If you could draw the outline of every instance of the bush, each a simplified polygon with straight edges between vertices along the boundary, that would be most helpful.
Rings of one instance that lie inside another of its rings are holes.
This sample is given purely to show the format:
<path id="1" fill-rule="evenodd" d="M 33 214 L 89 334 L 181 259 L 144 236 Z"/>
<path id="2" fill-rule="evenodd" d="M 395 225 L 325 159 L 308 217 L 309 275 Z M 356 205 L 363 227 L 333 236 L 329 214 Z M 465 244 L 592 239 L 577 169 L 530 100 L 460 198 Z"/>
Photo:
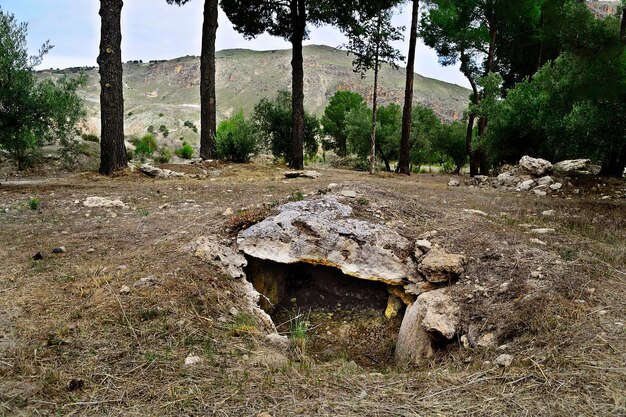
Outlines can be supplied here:
<path id="1" fill-rule="evenodd" d="M 40 206 L 40 199 L 35 197 L 29 199 L 29 208 L 34 211 L 38 210 Z"/>
<path id="2" fill-rule="evenodd" d="M 150 133 L 154 133 L 155 129 L 153 125 L 149 125 L 151 126 L 148 126 L 147 131 Z"/>
<path id="3" fill-rule="evenodd" d="M 159 156 L 155 160 L 159 163 L 169 163 L 171 159 L 172 155 L 171 151 L 168 147 L 164 146 L 159 151 Z"/>
<path id="4" fill-rule="evenodd" d="M 99 143 L 99 138 L 97 135 L 93 134 L 83 133 L 81 136 L 81 138 L 85 141 Z"/>
<path id="5" fill-rule="evenodd" d="M 158 148 L 157 140 L 155 136 L 151 134 L 146 134 L 138 141 L 135 139 L 133 143 L 136 147 L 135 152 L 135 156 L 142 158 L 149 157 L 153 155 Z"/>
<path id="6" fill-rule="evenodd" d="M 258 133 L 253 123 L 245 119 L 242 110 L 235 114 L 235 115 L 219 124 L 216 134 L 216 146 L 217 154 L 220 159 L 228 160 L 234 162 L 248 162 L 252 156 L 258 153 Z"/>
<path id="7" fill-rule="evenodd" d="M 192 147 L 189 143 L 185 142 L 183 142 L 182 146 L 179 148 L 175 150 L 175 154 L 179 157 L 185 159 L 191 159 L 193 155 L 194 151 Z"/>

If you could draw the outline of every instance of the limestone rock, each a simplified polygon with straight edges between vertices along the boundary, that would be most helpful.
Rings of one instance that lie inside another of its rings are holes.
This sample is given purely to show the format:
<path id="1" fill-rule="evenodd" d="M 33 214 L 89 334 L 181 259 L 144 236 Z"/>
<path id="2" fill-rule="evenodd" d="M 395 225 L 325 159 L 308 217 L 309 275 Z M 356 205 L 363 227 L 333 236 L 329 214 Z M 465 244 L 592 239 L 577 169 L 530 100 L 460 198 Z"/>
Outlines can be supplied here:
<path id="1" fill-rule="evenodd" d="M 144 277 L 136 281 L 133 285 L 135 287 L 150 287 L 155 286 L 159 284 L 159 280 L 156 276 L 152 275 L 150 276 Z"/>
<path id="2" fill-rule="evenodd" d="M 201 363 L 202 363 L 202 358 L 201 358 L 198 356 L 187 356 L 184 362 L 184 366 L 186 367 L 190 367 L 195 366 Z"/>
<path id="3" fill-rule="evenodd" d="M 350 198 L 355 198 L 357 197 L 357 193 L 355 191 L 351 190 L 342 190 L 340 193 L 342 196 Z"/>
<path id="4" fill-rule="evenodd" d="M 554 191 L 557 191 L 561 189 L 563 185 L 559 182 L 552 184 L 549 188 Z"/>
<path id="5" fill-rule="evenodd" d="M 278 208 L 278 214 L 239 232 L 237 242 L 239 249 L 249 256 L 284 264 L 303 263 L 336 267 L 346 274 L 357 278 L 384 282 L 393 285 L 404 285 L 407 278 L 416 280 L 414 263 L 409 256 L 410 245 L 409 241 L 387 226 L 354 219 L 351 207 L 340 203 L 333 196 L 321 199 L 288 203 Z"/>
<path id="6" fill-rule="evenodd" d="M 532 229 L 531 232 L 537 234 L 550 234 L 555 232 L 555 229 L 553 228 L 535 228 L 537 229 Z"/>
<path id="7" fill-rule="evenodd" d="M 554 171 L 566 175 L 572 175 L 579 174 L 586 175 L 594 173 L 594 168 L 590 159 L 576 159 L 574 160 L 565 160 L 554 164 Z"/>
<path id="8" fill-rule="evenodd" d="M 265 348 L 261 348 L 261 349 L 253 353 L 250 359 L 250 363 L 255 366 L 260 366 L 272 370 L 277 370 L 286 367 L 289 363 L 289 359 L 284 355 L 280 353 L 270 349 Z"/>
<path id="9" fill-rule="evenodd" d="M 501 186 L 508 186 L 512 187 L 517 185 L 521 180 L 513 171 L 510 171 L 499 174 L 496 179 L 498 184 Z"/>
<path id="10" fill-rule="evenodd" d="M 474 214 L 479 215 L 485 217 L 486 217 L 489 215 L 485 212 L 480 210 L 472 209 L 463 209 L 463 212 L 470 214 Z"/>
<path id="11" fill-rule="evenodd" d="M 464 256 L 460 255 L 451 254 L 439 248 L 434 248 L 422 259 L 418 269 L 430 283 L 441 283 L 456 280 L 464 272 L 466 260 Z"/>
<path id="12" fill-rule="evenodd" d="M 155 178 L 165 179 L 174 178 L 180 178 L 185 177 L 185 174 L 180 172 L 174 171 L 168 169 L 164 169 L 158 168 L 148 164 L 143 164 L 140 169 L 142 173 Z"/>
<path id="13" fill-rule="evenodd" d="M 448 185 L 450 187 L 456 187 L 460 186 L 460 181 L 459 181 L 456 179 L 453 178 L 449 180 Z"/>
<path id="14" fill-rule="evenodd" d="M 508 354 L 501 354 L 496 358 L 495 363 L 499 366 L 504 367 L 508 367 L 512 364 L 513 360 L 513 356 Z"/>
<path id="15" fill-rule="evenodd" d="M 529 156 L 523 156 L 519 162 L 519 166 L 530 174 L 538 176 L 542 176 L 552 170 L 552 164 L 548 161 L 544 159 L 538 158 L 533 158 Z"/>
<path id="16" fill-rule="evenodd" d="M 315 179 L 321 177 L 321 175 L 323 175 L 316 171 L 287 171 L 282 174 L 287 178 L 289 179 L 296 178 L 302 178 Z"/>
<path id="17" fill-rule="evenodd" d="M 396 347 L 396 358 L 401 361 L 418 364 L 425 358 L 431 357 L 434 351 L 432 343 L 443 338 L 451 340 L 456 333 L 456 329 L 459 323 L 459 308 L 449 295 L 446 288 L 424 293 L 417 298 L 416 302 L 408 306 L 401 326 Z"/>
<path id="18" fill-rule="evenodd" d="M 432 245 L 430 241 L 423 239 L 419 239 L 415 241 L 415 247 L 422 251 L 423 253 L 427 253 L 428 252 L 432 249 Z"/>
<path id="19" fill-rule="evenodd" d="M 543 186 L 548 187 L 554 183 L 554 179 L 550 176 L 546 176 L 544 177 L 538 178 L 536 181 L 539 186 Z"/>
<path id="20" fill-rule="evenodd" d="M 125 208 L 127 207 L 125 203 L 118 199 L 110 199 L 102 197 L 92 196 L 94 197 L 87 197 L 85 201 L 83 202 L 83 206 L 91 208 Z"/>
<path id="21" fill-rule="evenodd" d="M 517 184 L 516 189 L 519 191 L 528 191 L 536 185 L 535 181 L 531 179 L 527 179 L 529 180 L 522 181 Z"/>
<path id="22" fill-rule="evenodd" d="M 231 278 L 240 278 L 244 277 L 243 268 L 248 264 L 244 256 L 230 248 L 206 237 L 203 236 L 196 239 L 191 245 L 187 246 L 187 250 L 191 251 L 198 257 L 209 262 L 218 262 L 226 271 Z"/>

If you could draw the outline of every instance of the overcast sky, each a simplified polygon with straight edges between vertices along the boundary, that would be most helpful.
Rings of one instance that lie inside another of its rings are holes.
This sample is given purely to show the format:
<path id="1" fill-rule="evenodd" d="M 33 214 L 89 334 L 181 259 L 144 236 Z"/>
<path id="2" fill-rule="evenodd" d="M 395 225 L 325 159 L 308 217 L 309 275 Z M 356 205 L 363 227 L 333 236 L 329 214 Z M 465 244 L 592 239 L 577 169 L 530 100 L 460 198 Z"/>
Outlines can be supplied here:
<path id="1" fill-rule="evenodd" d="M 100 22 L 98 13 L 99 1 L 95 0 L 0 0 L 0 5 L 5 12 L 13 13 L 19 22 L 29 22 L 28 45 L 34 54 L 45 40 L 50 40 L 55 47 L 45 58 L 40 68 L 64 68 L 74 66 L 95 66 L 98 52 Z M 165 0 L 125 0 L 122 15 L 123 41 L 122 45 L 123 61 L 134 60 L 169 59 L 187 55 L 200 55 L 200 50 L 203 0 L 194 0 L 182 7 L 167 5 Z M 246 48 L 258 50 L 285 49 L 290 48 L 290 44 L 279 38 L 264 35 L 249 42 L 234 31 L 226 16 L 220 11 L 216 50 L 235 48 Z M 467 82 L 456 67 L 443 68 L 438 64 L 436 54 L 421 43 L 417 50 L 416 73 L 469 87 Z M 311 28 L 310 39 L 305 44 L 322 44 L 338 47 L 346 42 L 340 32 L 330 27 Z M 395 18 L 394 23 L 408 28 L 410 24 L 410 9 L 407 5 Z M 396 45 L 403 55 L 407 55 L 408 41 Z"/>

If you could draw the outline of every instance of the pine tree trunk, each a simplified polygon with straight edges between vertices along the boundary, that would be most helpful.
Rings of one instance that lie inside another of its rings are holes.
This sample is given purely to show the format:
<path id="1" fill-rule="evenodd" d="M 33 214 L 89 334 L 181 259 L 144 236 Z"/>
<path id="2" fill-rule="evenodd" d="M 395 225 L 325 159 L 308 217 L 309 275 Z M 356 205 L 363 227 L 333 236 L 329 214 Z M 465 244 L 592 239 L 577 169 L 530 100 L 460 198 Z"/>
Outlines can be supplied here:
<path id="1" fill-rule="evenodd" d="M 293 27 L 293 35 L 291 40 L 292 46 L 292 136 L 290 164 L 291 169 L 298 170 L 302 170 L 304 167 L 303 153 L 304 149 L 304 80 L 303 57 L 302 45 L 305 34 L 306 14 L 304 0 L 290 0 L 291 16 Z"/>
<path id="2" fill-rule="evenodd" d="M 406 75 L 405 100 L 404 104 L 402 126 L 402 132 L 400 148 L 400 155 L 398 167 L 398 172 L 406 175 L 410 175 L 410 134 L 413 99 L 414 69 L 417 39 L 418 12 L 419 8 L 419 0 L 413 0 L 412 11 L 412 17 L 410 33 L 409 50 L 407 62 Z"/>
<path id="3" fill-rule="evenodd" d="M 371 141 L 371 146 L 370 169 L 370 174 L 374 174 L 375 170 L 376 158 L 375 152 L 376 148 L 376 138 L 377 116 L 377 100 L 378 78 L 379 69 L 378 66 L 378 53 L 375 60 L 374 75 L 374 86 L 372 106 L 372 118 Z"/>
<path id="4" fill-rule="evenodd" d="M 101 88 L 100 102 L 101 110 L 101 159 L 99 172 L 104 175 L 110 175 L 117 171 L 126 167 L 128 163 L 124 140 L 124 113 L 121 50 L 121 13 L 123 5 L 123 0 L 100 0 L 101 29 L 100 48 L 98 59 Z"/>
<path id="5" fill-rule="evenodd" d="M 473 132 L 474 127 L 475 115 L 470 113 L 468 120 L 468 125 L 466 135 L 466 150 L 469 157 L 470 167 L 470 176 L 478 175 L 478 162 L 475 151 L 474 152 L 472 148 Z"/>
<path id="6" fill-rule="evenodd" d="M 216 34 L 218 26 L 218 0 L 205 0 L 204 9 L 204 16 L 202 34 L 202 40 L 201 61 L 200 70 L 201 74 L 200 85 L 201 109 L 201 138 L 200 157 L 205 160 L 215 158 L 216 110 L 215 81 L 215 50 Z"/>

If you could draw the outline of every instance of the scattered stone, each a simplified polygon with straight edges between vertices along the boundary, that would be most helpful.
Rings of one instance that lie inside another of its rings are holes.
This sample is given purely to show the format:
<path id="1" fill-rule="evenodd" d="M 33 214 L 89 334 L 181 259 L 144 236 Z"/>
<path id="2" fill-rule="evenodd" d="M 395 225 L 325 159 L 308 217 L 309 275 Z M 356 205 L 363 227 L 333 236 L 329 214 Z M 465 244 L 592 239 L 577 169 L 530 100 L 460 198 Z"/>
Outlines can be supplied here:
<path id="1" fill-rule="evenodd" d="M 87 251 L 87 253 L 91 253 L 95 252 L 95 249 L 93 248 L 89 248 Z"/>
<path id="2" fill-rule="evenodd" d="M 159 283 L 159 279 L 156 276 L 152 275 L 150 276 L 144 277 L 136 281 L 133 285 L 135 287 L 149 287 L 157 285 Z"/>
<path id="3" fill-rule="evenodd" d="M 463 273 L 465 269 L 466 260 L 465 256 L 452 254 L 448 253 L 442 249 L 434 248 L 423 258 L 419 266 L 419 271 L 425 276 L 426 280 L 432 283 L 440 283 L 454 281 Z"/>
<path id="4" fill-rule="evenodd" d="M 435 230 L 431 231 L 429 231 L 421 234 L 416 238 L 423 240 L 427 240 L 431 239 L 437 235 L 439 233 Z"/>
<path id="5" fill-rule="evenodd" d="M 509 349 L 509 345 L 505 344 L 501 345 L 497 348 L 500 351 L 504 351 Z"/>
<path id="6" fill-rule="evenodd" d="M 282 174 L 287 178 L 289 179 L 296 178 L 303 178 L 314 179 L 318 178 L 322 176 L 323 175 L 316 171 L 287 171 Z"/>
<path id="7" fill-rule="evenodd" d="M 449 180 L 448 185 L 450 187 L 459 187 L 460 185 L 460 181 L 456 179 L 453 178 Z"/>
<path id="8" fill-rule="evenodd" d="M 460 340 L 462 344 L 465 349 L 469 349 L 471 346 L 469 339 L 467 335 L 462 335 L 460 339 Z"/>
<path id="9" fill-rule="evenodd" d="M 513 356 L 508 354 L 501 354 L 496 358 L 495 362 L 498 366 L 503 367 L 510 367 L 513 361 Z"/>
<path id="10" fill-rule="evenodd" d="M 430 241 L 423 239 L 419 239 L 415 241 L 415 247 L 424 253 L 428 253 L 432 248 L 432 244 Z"/>
<path id="11" fill-rule="evenodd" d="M 555 210 L 546 210 L 546 211 L 541 212 L 542 216 L 548 217 L 551 217 L 555 215 Z"/>
<path id="12" fill-rule="evenodd" d="M 535 228 L 537 229 L 532 229 L 531 232 L 537 234 L 550 234 L 555 232 L 555 229 L 553 228 Z"/>
<path id="13" fill-rule="evenodd" d="M 140 169 L 142 173 L 154 178 L 164 179 L 177 178 L 181 178 L 186 176 L 185 174 L 180 172 L 174 171 L 168 169 L 164 169 L 158 168 L 148 164 L 143 164 Z"/>
<path id="14" fill-rule="evenodd" d="M 232 208 L 227 208 L 222 214 L 222 216 L 230 216 L 234 213 L 233 212 Z"/>
<path id="15" fill-rule="evenodd" d="M 89 197 L 83 202 L 83 206 L 91 208 L 125 208 L 127 207 L 125 203 L 118 199 L 110 199 L 102 197 L 92 196 L 94 197 Z"/>
<path id="16" fill-rule="evenodd" d="M 229 309 L 229 314 L 233 316 L 237 316 L 239 313 L 238 309 L 235 307 L 231 307 L 230 311 Z"/>
<path id="17" fill-rule="evenodd" d="M 554 183 L 554 181 L 552 177 L 550 176 L 547 176 L 539 178 L 536 181 L 539 186 L 549 187 L 550 185 Z"/>
<path id="18" fill-rule="evenodd" d="M 357 398 L 362 400 L 363 399 L 367 398 L 368 394 L 367 391 L 363 390 L 358 394 Z"/>
<path id="19" fill-rule="evenodd" d="M 542 197 L 547 195 L 547 192 L 542 190 L 534 189 L 533 192 L 538 196 L 542 196 Z"/>
<path id="20" fill-rule="evenodd" d="M 499 285 L 498 291 L 500 294 L 504 294 L 508 292 L 509 290 L 510 284 L 509 282 L 505 282 Z"/>
<path id="21" fill-rule="evenodd" d="M 187 356 L 184 362 L 184 366 L 189 367 L 195 366 L 201 363 L 202 363 L 202 358 L 198 356 Z"/>
<path id="22" fill-rule="evenodd" d="M 488 214 L 480 210 L 470 209 L 463 209 L 463 212 L 471 214 L 481 215 L 479 216 L 487 217 L 488 215 Z"/>
<path id="23" fill-rule="evenodd" d="M 544 246 L 545 246 L 548 244 L 545 242 L 535 238 L 531 238 L 530 241 L 532 243 L 538 244 Z"/>
<path id="24" fill-rule="evenodd" d="M 537 279 L 542 279 L 543 277 L 543 273 L 542 275 L 541 271 L 532 271 L 530 275 L 532 278 Z"/>
<path id="25" fill-rule="evenodd" d="M 351 190 L 342 190 L 340 193 L 342 196 L 350 198 L 355 198 L 357 197 L 357 193 L 355 191 Z"/>
<path id="26" fill-rule="evenodd" d="M 32 257 L 33 260 L 35 261 L 39 261 L 44 259 L 42 252 L 36 252 Z"/>
<path id="27" fill-rule="evenodd" d="M 266 412 L 262 412 L 258 414 L 257 417 L 272 417 L 272 415 Z"/>
<path id="28" fill-rule="evenodd" d="M 510 171 L 499 174 L 496 179 L 498 184 L 501 186 L 508 186 L 512 187 L 517 185 L 520 181 L 520 178 L 513 171 Z"/>
<path id="29" fill-rule="evenodd" d="M 478 339 L 477 344 L 480 347 L 486 348 L 493 347 L 495 344 L 495 335 L 492 333 L 487 333 L 483 335 Z"/>
<path id="30" fill-rule="evenodd" d="M 546 173 L 551 171 L 553 167 L 551 163 L 544 159 L 538 158 L 534 158 L 527 156 L 523 156 L 519 162 L 519 166 L 530 174 L 538 176 L 542 176 Z"/>
<path id="31" fill-rule="evenodd" d="M 271 370 L 277 370 L 285 368 L 289 363 L 289 359 L 283 354 L 270 349 L 265 348 L 261 348 L 260 350 L 253 353 L 250 359 L 251 364 L 258 367 L 258 366 L 270 369 Z"/>
<path id="32" fill-rule="evenodd" d="M 289 340 L 287 336 L 283 336 L 277 333 L 271 333 L 267 335 L 266 334 L 265 339 L 266 343 L 271 346 L 283 350 L 287 350 L 290 344 Z"/>
<path id="33" fill-rule="evenodd" d="M 64 246 L 59 246 L 61 247 L 56 247 L 52 249 L 52 253 L 56 254 L 60 254 L 68 252 Z"/>
<path id="34" fill-rule="evenodd" d="M 131 292 L 131 288 L 129 287 L 130 286 L 124 285 L 120 288 L 119 292 L 122 294 L 126 295 L 130 293 Z"/>
<path id="35" fill-rule="evenodd" d="M 523 181 L 522 181 L 518 183 L 516 189 L 519 191 L 527 191 L 534 187 L 536 183 L 534 180 L 530 179 L 527 180 Z"/>

